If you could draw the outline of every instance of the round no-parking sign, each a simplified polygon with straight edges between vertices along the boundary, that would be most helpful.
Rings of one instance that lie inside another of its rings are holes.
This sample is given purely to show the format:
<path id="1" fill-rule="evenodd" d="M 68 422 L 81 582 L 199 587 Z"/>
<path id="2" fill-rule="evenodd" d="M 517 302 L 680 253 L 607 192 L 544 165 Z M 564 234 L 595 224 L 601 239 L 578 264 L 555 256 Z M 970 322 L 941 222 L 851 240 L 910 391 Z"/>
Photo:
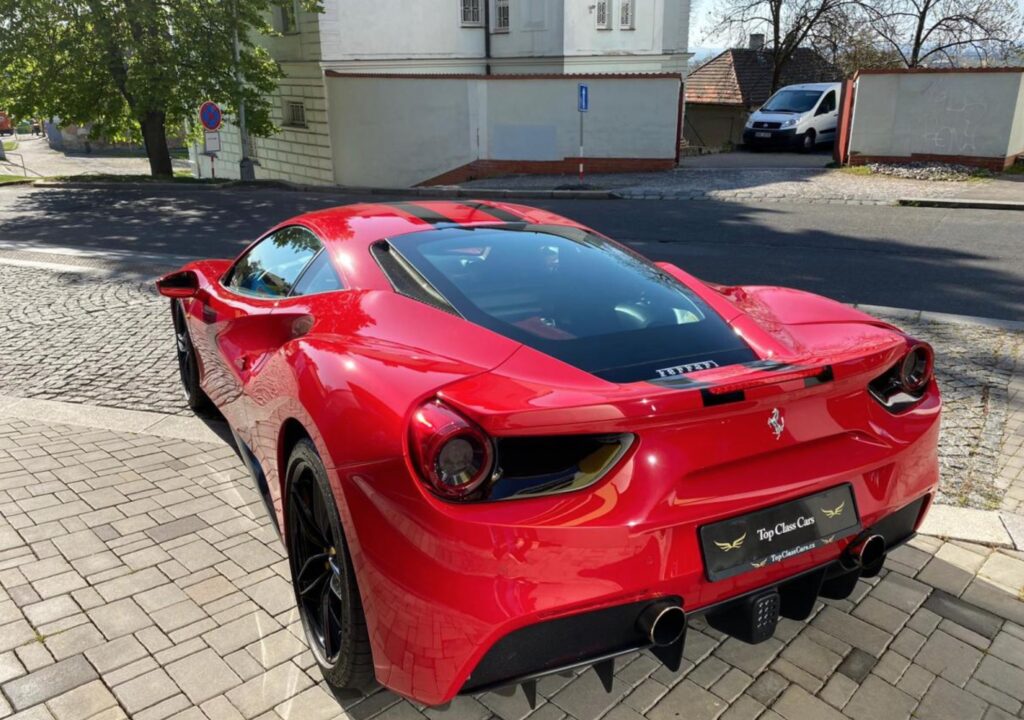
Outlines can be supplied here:
<path id="1" fill-rule="evenodd" d="M 218 105 L 212 101 L 206 101 L 200 106 L 199 113 L 200 121 L 206 131 L 211 132 L 217 131 L 221 127 L 222 121 L 222 112 Z"/>

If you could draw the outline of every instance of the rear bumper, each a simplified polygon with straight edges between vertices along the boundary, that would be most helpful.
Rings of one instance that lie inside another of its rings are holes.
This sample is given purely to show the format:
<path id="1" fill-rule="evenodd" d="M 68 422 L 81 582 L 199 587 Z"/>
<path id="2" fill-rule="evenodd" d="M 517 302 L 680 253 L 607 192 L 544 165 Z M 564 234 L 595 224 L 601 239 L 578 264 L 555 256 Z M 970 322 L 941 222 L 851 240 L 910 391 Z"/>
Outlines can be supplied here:
<path id="1" fill-rule="evenodd" d="M 503 636 L 484 655 L 460 690 L 460 694 L 476 693 L 499 687 L 528 682 L 541 676 L 585 665 L 600 663 L 637 650 L 650 649 L 675 671 L 685 645 L 685 634 L 671 647 L 655 647 L 642 625 L 642 615 L 655 603 L 681 603 L 678 596 L 667 596 L 575 614 L 527 626 Z M 760 601 L 777 597 L 778 615 L 795 620 L 804 620 L 809 616 L 819 596 L 835 597 L 847 594 L 861 574 L 861 569 L 851 569 L 837 560 L 808 569 L 779 582 L 757 588 L 741 595 L 687 614 L 687 620 L 704 615 L 714 627 L 750 642 L 758 642 L 771 636 L 760 634 L 756 609 Z M 882 535 L 888 552 L 910 540 L 931 498 L 923 496 L 863 531 L 860 536 Z M 774 615 L 769 626 L 774 630 Z"/>
<path id="2" fill-rule="evenodd" d="M 678 598 L 687 615 L 707 613 L 722 623 L 740 615 L 738 599 L 759 597 L 767 589 L 777 588 L 784 605 L 787 595 L 816 597 L 827 572 L 837 577 L 836 563 L 851 537 L 722 581 L 710 582 L 704 569 L 698 529 L 707 523 L 797 498 L 843 483 L 851 483 L 862 527 L 876 529 L 891 546 L 905 540 L 918 525 L 939 477 L 936 451 L 940 402 L 936 393 L 900 420 L 907 438 L 884 447 L 866 437 L 853 439 L 859 449 L 818 444 L 812 451 L 798 445 L 772 459 L 760 456 L 729 470 L 732 479 L 724 480 L 720 471 L 693 475 L 684 487 L 663 468 L 648 463 L 650 446 L 638 448 L 608 480 L 579 493 L 473 506 L 448 505 L 425 496 L 401 459 L 333 471 L 367 619 L 378 680 L 396 692 L 427 704 L 442 704 L 462 692 L 474 692 L 644 647 L 648 644 L 636 627 L 636 616 L 655 599 Z M 817 588 L 789 593 L 786 584 L 815 571 L 821 572 Z M 793 481 L 776 482 L 776 460 Z"/>

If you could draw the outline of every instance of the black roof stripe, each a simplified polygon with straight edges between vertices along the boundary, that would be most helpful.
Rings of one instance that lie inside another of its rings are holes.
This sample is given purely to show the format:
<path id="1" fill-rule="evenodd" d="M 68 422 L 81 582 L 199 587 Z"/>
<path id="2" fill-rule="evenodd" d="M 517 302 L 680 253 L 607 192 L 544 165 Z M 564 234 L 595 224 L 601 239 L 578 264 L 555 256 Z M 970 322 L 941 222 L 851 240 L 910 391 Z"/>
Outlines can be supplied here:
<path id="1" fill-rule="evenodd" d="M 452 219 L 420 205 L 410 202 L 396 202 L 392 203 L 386 203 L 387 206 L 413 216 L 422 221 L 435 225 L 445 223 L 452 224 L 456 223 Z"/>
<path id="2" fill-rule="evenodd" d="M 508 222 L 523 222 L 522 216 L 501 208 L 495 207 L 491 205 L 476 201 L 477 202 L 468 202 L 462 203 L 464 206 L 487 213 L 497 219 Z"/>

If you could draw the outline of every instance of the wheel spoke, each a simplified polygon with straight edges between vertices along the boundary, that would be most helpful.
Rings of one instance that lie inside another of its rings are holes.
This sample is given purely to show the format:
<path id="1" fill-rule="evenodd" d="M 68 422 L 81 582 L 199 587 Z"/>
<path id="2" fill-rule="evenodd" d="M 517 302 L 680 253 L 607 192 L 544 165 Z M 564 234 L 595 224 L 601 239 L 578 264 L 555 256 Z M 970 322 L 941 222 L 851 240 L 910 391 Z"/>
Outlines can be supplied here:
<path id="1" fill-rule="evenodd" d="M 325 538 L 321 529 L 317 524 L 312 513 L 304 498 L 297 492 L 292 494 L 292 502 L 294 503 L 299 521 L 299 528 L 310 543 L 320 548 L 325 548 L 329 546 L 329 542 Z"/>
<path id="2" fill-rule="evenodd" d="M 338 599 L 343 601 L 342 590 L 342 580 L 341 569 L 338 565 L 335 558 L 332 557 L 329 561 L 330 565 L 331 573 L 330 587 L 332 592 Z"/>
<path id="3" fill-rule="evenodd" d="M 332 573 L 327 571 L 322 565 L 320 571 L 315 573 L 313 579 L 307 581 L 306 579 L 311 570 L 315 570 L 318 564 L 323 563 L 330 557 L 327 553 L 319 553 L 306 560 L 297 575 L 296 582 L 299 587 L 299 595 L 304 596 L 326 578 L 333 577 Z"/>
<path id="4" fill-rule="evenodd" d="M 313 506 L 312 510 L 313 516 L 317 521 L 317 526 L 320 530 L 328 546 L 334 546 L 333 529 L 327 511 L 324 499 L 321 493 L 318 492 L 313 494 Z"/>
<path id="5" fill-rule="evenodd" d="M 331 630 L 330 595 L 329 587 L 325 587 L 321 596 L 321 629 L 323 641 L 324 653 L 330 659 L 333 655 L 332 649 L 333 641 L 333 634 Z"/>

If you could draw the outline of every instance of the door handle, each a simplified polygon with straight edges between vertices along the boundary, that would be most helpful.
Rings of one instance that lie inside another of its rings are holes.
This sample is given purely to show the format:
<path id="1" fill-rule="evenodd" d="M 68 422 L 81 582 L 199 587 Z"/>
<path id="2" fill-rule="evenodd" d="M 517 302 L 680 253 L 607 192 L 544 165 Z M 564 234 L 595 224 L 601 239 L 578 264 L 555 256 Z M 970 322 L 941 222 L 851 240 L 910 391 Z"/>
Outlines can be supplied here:
<path id="1" fill-rule="evenodd" d="M 205 302 L 202 305 L 202 318 L 205 323 L 214 323 L 217 319 L 217 313 L 215 309 Z"/>

